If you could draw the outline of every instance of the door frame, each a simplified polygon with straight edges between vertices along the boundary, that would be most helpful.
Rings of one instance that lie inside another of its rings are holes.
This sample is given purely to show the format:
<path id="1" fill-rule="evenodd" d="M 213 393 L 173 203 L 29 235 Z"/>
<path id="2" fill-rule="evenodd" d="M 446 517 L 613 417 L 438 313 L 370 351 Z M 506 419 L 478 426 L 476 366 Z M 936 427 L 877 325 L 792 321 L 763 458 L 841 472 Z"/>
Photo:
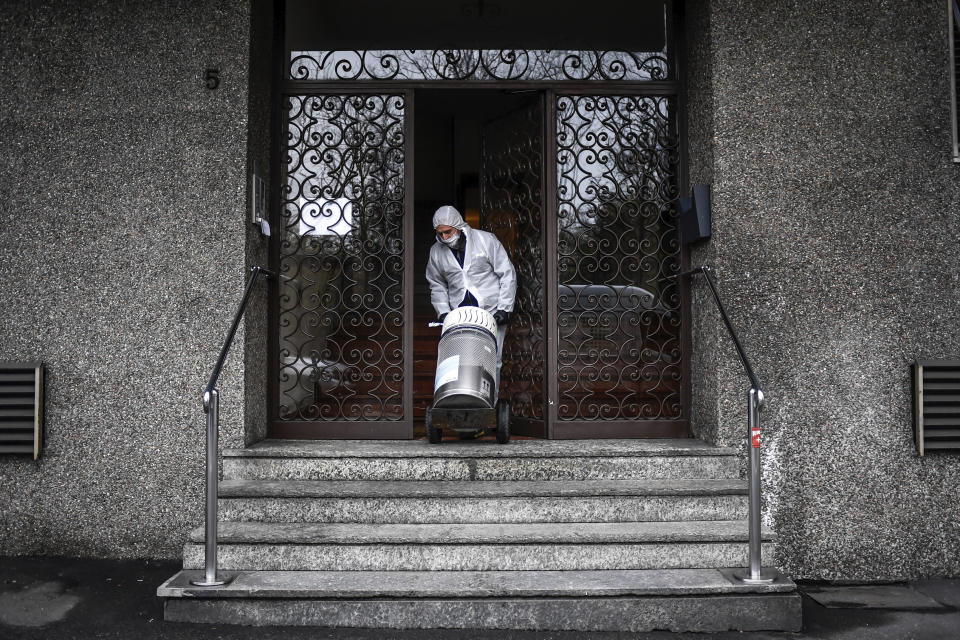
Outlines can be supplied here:
<path id="1" fill-rule="evenodd" d="M 272 93 L 271 194 L 269 221 L 276 234 L 268 242 L 269 265 L 276 270 L 280 257 L 278 234 L 282 228 L 280 209 L 287 119 L 281 104 L 287 95 L 368 94 L 404 94 L 406 103 L 404 118 L 405 159 L 404 174 L 404 296 L 413 296 L 413 191 L 415 163 L 414 130 L 415 93 L 419 89 L 446 89 L 539 91 L 543 97 L 543 226 L 545 247 L 557 247 L 556 94 L 617 95 L 671 97 L 677 100 L 676 127 L 679 140 L 679 156 L 677 166 L 677 187 L 679 195 L 689 191 L 687 148 L 687 102 L 682 72 L 686 67 L 684 58 L 683 3 L 669 1 L 667 15 L 667 56 L 674 80 L 640 81 L 423 80 L 419 81 L 389 80 L 322 81 L 292 80 L 287 77 L 289 54 L 284 45 L 284 2 L 274 4 L 274 78 Z M 292 422 L 279 420 L 279 304 L 279 284 L 271 281 L 269 294 L 266 399 L 267 437 L 326 439 L 407 439 L 413 437 L 413 305 L 408 303 L 404 312 L 403 420 L 391 421 Z M 558 343 L 556 302 L 558 294 L 557 256 L 547 249 L 544 253 L 544 311 L 546 359 L 544 412 L 547 438 L 654 437 L 690 435 L 692 334 L 689 285 L 685 279 L 677 279 L 681 306 L 682 384 L 682 420 L 669 422 L 682 424 L 682 434 L 653 420 L 643 420 L 647 432 L 640 437 L 599 421 L 591 422 L 589 430 L 557 420 L 557 382 Z M 681 243 L 680 262 L 682 271 L 690 267 L 690 251 Z"/>

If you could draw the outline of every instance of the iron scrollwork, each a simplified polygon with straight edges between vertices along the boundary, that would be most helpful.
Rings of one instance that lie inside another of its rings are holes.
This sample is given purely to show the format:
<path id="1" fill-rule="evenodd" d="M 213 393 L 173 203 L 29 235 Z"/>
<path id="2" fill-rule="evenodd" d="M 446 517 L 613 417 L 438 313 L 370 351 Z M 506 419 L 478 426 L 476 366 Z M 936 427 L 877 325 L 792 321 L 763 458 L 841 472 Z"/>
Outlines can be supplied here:
<path id="1" fill-rule="evenodd" d="M 680 271 L 681 251 L 676 219 L 678 146 L 674 98 L 630 96 L 561 96 L 557 97 L 558 253 L 558 419 L 566 420 L 682 419 L 682 355 L 681 298 L 675 281 L 665 278 Z"/>
<path id="2" fill-rule="evenodd" d="M 280 420 L 399 420 L 403 418 L 403 289 L 404 119 L 405 103 L 402 95 L 353 95 L 291 96 L 286 99 L 287 127 L 286 162 L 282 187 L 282 227 L 280 231 L 279 396 Z"/>
<path id="3" fill-rule="evenodd" d="M 295 80 L 478 80 L 593 81 L 647 81 L 668 79 L 669 67 L 665 52 L 635 52 L 619 50 L 586 51 L 582 50 L 502 50 L 467 49 L 463 50 L 343 50 L 291 52 L 289 78 Z"/>
<path id="4" fill-rule="evenodd" d="M 538 101 L 484 127 L 482 157 L 481 206 L 486 228 L 497 235 L 506 249 L 517 274 L 517 292 L 509 330 L 505 340 L 501 373 L 501 397 L 510 398 L 513 416 L 543 421 L 545 404 L 544 363 L 542 212 L 542 191 L 541 184 L 543 167 L 542 108 Z"/>

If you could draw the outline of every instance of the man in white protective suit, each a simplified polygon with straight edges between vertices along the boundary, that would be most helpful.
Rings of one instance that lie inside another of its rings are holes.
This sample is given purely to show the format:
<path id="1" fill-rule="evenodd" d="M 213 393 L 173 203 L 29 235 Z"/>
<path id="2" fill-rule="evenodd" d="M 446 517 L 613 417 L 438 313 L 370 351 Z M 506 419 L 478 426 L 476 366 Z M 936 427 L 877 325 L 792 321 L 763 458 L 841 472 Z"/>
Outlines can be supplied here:
<path id="1" fill-rule="evenodd" d="M 433 222 L 437 240 L 431 247 L 426 273 L 431 292 L 431 302 L 441 322 L 449 311 L 460 306 L 477 306 L 493 314 L 497 324 L 497 361 L 495 385 L 498 391 L 503 346 L 510 315 L 514 307 L 516 292 L 516 277 L 514 268 L 503 246 L 494 234 L 471 228 L 454 206 L 442 206 L 434 213 Z"/>

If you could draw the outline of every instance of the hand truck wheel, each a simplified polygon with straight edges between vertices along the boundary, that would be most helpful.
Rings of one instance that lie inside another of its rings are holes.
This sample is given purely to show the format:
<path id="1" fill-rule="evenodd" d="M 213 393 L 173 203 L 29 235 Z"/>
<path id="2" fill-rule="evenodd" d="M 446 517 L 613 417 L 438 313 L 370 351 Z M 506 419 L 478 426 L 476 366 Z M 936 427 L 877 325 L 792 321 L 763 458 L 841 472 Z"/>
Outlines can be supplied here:
<path id="1" fill-rule="evenodd" d="M 506 444 L 510 439 L 510 427 L 511 407 L 509 401 L 500 401 L 497 405 L 497 426 L 496 439 L 499 444 Z"/>
<path id="2" fill-rule="evenodd" d="M 428 439 L 429 443 L 434 444 L 440 443 L 442 439 L 442 429 L 434 427 L 432 420 L 432 413 L 429 407 L 426 412 L 425 420 Z"/>

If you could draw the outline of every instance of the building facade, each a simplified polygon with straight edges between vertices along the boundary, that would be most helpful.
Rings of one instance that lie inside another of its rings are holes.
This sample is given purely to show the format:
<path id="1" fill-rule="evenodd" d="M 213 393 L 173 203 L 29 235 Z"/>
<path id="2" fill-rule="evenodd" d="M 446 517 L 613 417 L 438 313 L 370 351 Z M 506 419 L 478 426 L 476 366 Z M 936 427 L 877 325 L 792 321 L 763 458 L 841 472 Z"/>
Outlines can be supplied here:
<path id="1" fill-rule="evenodd" d="M 708 263 L 767 395 L 763 424 L 764 521 L 779 534 L 777 565 L 796 579 L 882 580 L 959 574 L 956 500 L 960 462 L 948 454 L 918 457 L 914 443 L 909 365 L 916 359 L 956 357 L 958 269 L 954 210 L 960 195 L 951 150 L 949 27 L 944 3 L 691 1 L 666 8 L 673 80 L 632 95 L 676 101 L 677 171 L 669 203 L 695 183 L 712 185 L 712 237 L 661 262 L 672 271 Z M 3 341 L 0 360 L 42 360 L 47 364 L 46 445 L 40 460 L 0 459 L 5 527 L 0 553 L 118 557 L 177 557 L 188 530 L 202 519 L 204 418 L 199 400 L 252 265 L 281 266 L 285 167 L 292 147 L 278 134 L 290 125 L 284 9 L 267 2 L 116 6 L 92 3 L 24 7 L 10 2 L 3 13 L 3 174 Z M 677 308 L 686 310 L 682 434 L 746 450 L 746 378 L 703 281 L 693 280 L 689 291 L 677 284 Z M 240 447 L 272 435 L 281 410 L 278 351 L 279 287 L 256 293 L 221 378 L 222 447 Z M 422 133 L 447 110 L 436 88 L 415 81 L 398 89 L 350 84 L 350 91 L 408 92 Z M 270 239 L 250 223 L 252 175 L 262 176 L 272 194 Z M 421 171 L 404 193 L 451 190 L 422 182 Z M 500 96 L 479 105 L 514 112 L 520 105 Z M 560 417 L 545 416 L 542 435 L 557 437 Z M 558 275 L 551 285 L 546 300 L 557 302 L 565 281 Z M 541 201 L 548 222 L 563 198 Z M 404 278 L 422 278 L 414 260 L 401 269 Z M 469 199 L 470 183 L 464 180 L 450 196 Z M 543 238 L 547 261 L 559 246 Z M 318 80 L 313 92 L 337 92 Z M 617 85 L 605 84 L 600 92 L 617 94 Z"/>

